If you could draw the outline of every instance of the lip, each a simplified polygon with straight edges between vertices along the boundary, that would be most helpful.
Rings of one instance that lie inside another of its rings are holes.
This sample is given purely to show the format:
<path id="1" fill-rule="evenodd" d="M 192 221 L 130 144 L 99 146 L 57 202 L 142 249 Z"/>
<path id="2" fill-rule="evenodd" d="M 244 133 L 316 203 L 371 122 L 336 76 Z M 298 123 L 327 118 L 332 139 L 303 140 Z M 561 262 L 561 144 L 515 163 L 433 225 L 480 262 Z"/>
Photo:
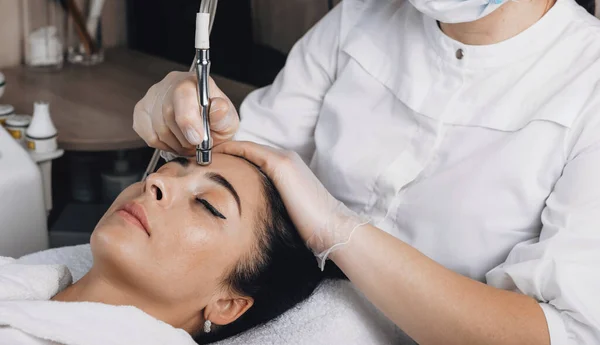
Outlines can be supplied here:
<path id="1" fill-rule="evenodd" d="M 150 229 L 146 215 L 145 209 L 140 205 L 134 202 L 130 202 L 121 207 L 117 212 L 123 212 L 126 214 L 122 215 L 125 219 L 134 225 L 139 227 L 146 232 L 149 237 L 151 233 Z"/>

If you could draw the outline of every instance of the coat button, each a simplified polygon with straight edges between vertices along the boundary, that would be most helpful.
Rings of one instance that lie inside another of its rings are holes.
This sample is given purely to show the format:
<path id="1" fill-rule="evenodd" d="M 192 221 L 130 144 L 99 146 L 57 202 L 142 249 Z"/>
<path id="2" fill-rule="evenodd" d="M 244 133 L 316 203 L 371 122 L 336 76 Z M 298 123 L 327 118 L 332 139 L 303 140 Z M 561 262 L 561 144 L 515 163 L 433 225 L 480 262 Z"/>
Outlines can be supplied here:
<path id="1" fill-rule="evenodd" d="M 463 59 L 464 55 L 464 51 L 462 49 L 458 49 L 456 52 L 456 58 L 460 60 Z"/>

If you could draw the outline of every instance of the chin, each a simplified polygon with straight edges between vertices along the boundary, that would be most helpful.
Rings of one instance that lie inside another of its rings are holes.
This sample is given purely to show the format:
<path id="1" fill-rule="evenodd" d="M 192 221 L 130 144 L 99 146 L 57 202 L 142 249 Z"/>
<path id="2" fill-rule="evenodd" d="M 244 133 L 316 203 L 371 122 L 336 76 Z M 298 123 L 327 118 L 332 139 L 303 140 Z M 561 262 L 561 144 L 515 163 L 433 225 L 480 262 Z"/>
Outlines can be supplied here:
<path id="1" fill-rule="evenodd" d="M 118 284 L 118 286 L 134 293 L 138 296 L 151 296 L 154 301 L 158 301 L 163 297 L 165 288 L 164 283 L 170 276 L 161 275 L 160 267 L 156 265 L 157 259 L 148 243 L 137 236 L 129 236 L 123 235 L 132 230 L 126 227 L 117 225 L 109 222 L 98 225 L 92 234 L 90 243 L 93 259 L 93 269 L 102 276 Z"/>
<path id="2" fill-rule="evenodd" d="M 148 261 L 146 259 L 148 249 L 147 244 L 134 234 L 131 234 L 131 230 L 115 221 L 111 219 L 117 217 L 117 215 L 112 215 L 109 217 L 105 217 L 98 225 L 91 236 L 90 245 L 93 256 L 95 266 L 112 275 L 118 275 L 128 279 L 132 279 L 143 263 Z"/>

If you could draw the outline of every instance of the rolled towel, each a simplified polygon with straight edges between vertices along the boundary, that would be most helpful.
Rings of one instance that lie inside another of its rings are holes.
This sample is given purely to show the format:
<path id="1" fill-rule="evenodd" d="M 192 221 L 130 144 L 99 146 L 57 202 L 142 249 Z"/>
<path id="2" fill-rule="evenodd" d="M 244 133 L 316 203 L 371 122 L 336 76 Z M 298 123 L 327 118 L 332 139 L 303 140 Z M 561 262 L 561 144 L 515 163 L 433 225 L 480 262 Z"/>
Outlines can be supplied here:
<path id="1" fill-rule="evenodd" d="M 48 300 L 72 283 L 72 276 L 66 265 L 59 264 L 43 265 L 31 265 L 21 264 L 12 258 L 0 257 L 0 301 L 29 300 Z"/>

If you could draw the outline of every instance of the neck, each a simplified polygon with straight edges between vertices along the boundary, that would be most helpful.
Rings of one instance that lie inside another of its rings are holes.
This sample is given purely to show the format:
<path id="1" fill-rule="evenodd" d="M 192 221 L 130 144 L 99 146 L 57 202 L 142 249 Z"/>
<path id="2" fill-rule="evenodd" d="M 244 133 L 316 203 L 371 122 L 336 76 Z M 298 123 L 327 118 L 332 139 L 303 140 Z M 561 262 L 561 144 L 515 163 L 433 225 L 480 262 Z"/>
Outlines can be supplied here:
<path id="1" fill-rule="evenodd" d="M 146 298 L 133 288 L 128 288 L 127 286 L 116 284 L 110 279 L 97 272 L 92 268 L 83 278 L 56 295 L 52 299 L 53 301 L 72 302 L 92 302 L 118 306 L 134 306 L 155 318 L 171 325 L 176 328 L 181 328 L 192 334 L 198 330 L 204 322 L 201 311 L 194 311 L 190 312 L 189 305 L 183 306 L 174 306 L 167 303 L 163 305 L 152 298 Z"/>
<path id="2" fill-rule="evenodd" d="M 487 45 L 497 43 L 508 39 L 517 35 L 534 24 L 545 15 L 557 0 L 521 0 L 519 1 L 508 1 L 498 9 L 486 16 L 476 21 L 472 22 L 451 24 L 445 23 L 440 23 L 440 27 L 445 34 L 458 41 L 468 45 Z"/>

